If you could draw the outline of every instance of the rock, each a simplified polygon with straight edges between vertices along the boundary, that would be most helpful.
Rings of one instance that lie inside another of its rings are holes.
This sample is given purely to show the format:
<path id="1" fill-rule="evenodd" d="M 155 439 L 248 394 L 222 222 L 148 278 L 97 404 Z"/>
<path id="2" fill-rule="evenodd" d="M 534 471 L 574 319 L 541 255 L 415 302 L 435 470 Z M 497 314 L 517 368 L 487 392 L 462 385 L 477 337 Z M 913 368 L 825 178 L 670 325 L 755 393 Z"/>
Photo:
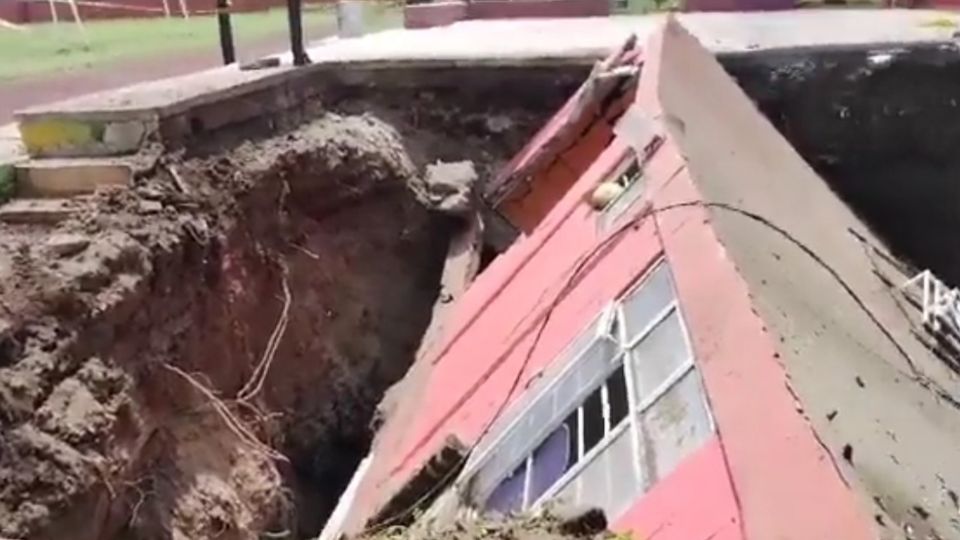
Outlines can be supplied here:
<path id="1" fill-rule="evenodd" d="M 90 242 L 88 238 L 82 235 L 67 233 L 59 233 L 51 236 L 46 243 L 46 247 L 49 253 L 57 257 L 66 257 L 74 255 L 86 249 Z"/>
<path id="2" fill-rule="evenodd" d="M 152 213 L 157 213 L 163 210 L 163 204 L 157 201 L 149 200 L 142 200 L 139 204 L 140 212 L 149 214 Z"/>
<path id="3" fill-rule="evenodd" d="M 423 184 L 424 193 L 419 194 L 427 206 L 440 212 L 458 215 L 464 215 L 470 212 L 474 205 L 474 190 L 479 176 L 472 161 L 462 161 L 451 163 L 438 162 L 427 167 L 424 177 Z"/>
<path id="4" fill-rule="evenodd" d="M 606 530 L 608 525 L 606 515 L 600 508 L 586 508 L 582 507 L 578 508 L 559 508 L 555 510 L 555 516 L 560 522 L 558 525 L 558 530 L 561 534 L 578 537 L 588 537 L 599 533 Z"/>
<path id="5" fill-rule="evenodd" d="M 8 223 L 31 224 L 41 224 L 50 225 L 58 223 L 68 218 L 73 214 L 75 207 L 69 200 L 61 199 L 15 199 L 0 206 L 0 221 Z"/>
<path id="6" fill-rule="evenodd" d="M 605 209 L 613 201 L 623 193 L 624 188 L 615 182 L 602 182 L 592 191 L 589 197 L 589 202 L 592 208 L 599 211 Z"/>

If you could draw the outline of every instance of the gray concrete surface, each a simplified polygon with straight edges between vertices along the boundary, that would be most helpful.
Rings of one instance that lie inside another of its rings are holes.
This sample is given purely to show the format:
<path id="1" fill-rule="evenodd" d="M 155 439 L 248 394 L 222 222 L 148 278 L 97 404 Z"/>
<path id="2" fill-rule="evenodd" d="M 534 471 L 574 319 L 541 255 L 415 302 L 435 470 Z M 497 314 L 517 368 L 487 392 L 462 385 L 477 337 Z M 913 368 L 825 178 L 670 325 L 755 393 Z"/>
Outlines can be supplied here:
<path id="1" fill-rule="evenodd" d="M 960 490 L 960 415 L 938 393 L 959 394 L 960 382 L 946 364 L 914 337 L 920 319 L 917 311 L 898 298 L 899 293 L 875 275 L 878 271 L 897 283 L 905 279 L 849 231 L 856 231 L 876 246 L 883 245 L 751 103 L 748 97 L 711 57 L 689 43 L 666 51 L 659 93 L 678 139 L 704 201 L 726 204 L 764 217 L 772 227 L 725 209 L 711 209 L 711 223 L 750 291 L 753 302 L 775 343 L 800 406 L 852 489 L 860 494 L 864 516 L 873 516 L 878 539 L 960 538 L 956 493 Z M 786 231 L 791 241 L 773 227 Z M 842 457 L 849 446 L 849 460 Z"/>
<path id="2" fill-rule="evenodd" d="M 435 63 L 441 65 L 509 64 L 565 62 L 587 62 L 602 56 L 633 32 L 643 41 L 662 21 L 663 15 L 600 18 L 463 21 L 449 26 L 418 30 L 391 30 L 349 39 L 330 38 L 314 44 L 308 51 L 314 64 L 304 70 L 357 66 Z M 813 10 L 803 11 L 755 13 L 684 13 L 678 17 L 703 44 L 716 53 L 792 47 L 935 41 L 950 39 L 960 17 L 939 12 L 920 10 Z M 23 110 L 19 118 L 66 112 L 73 116 L 110 111 L 123 118 L 149 111 L 174 112 L 196 102 L 219 99 L 230 94 L 282 81 L 292 68 L 284 67 L 253 71 L 241 71 L 234 65 L 75 98 Z M 290 57 L 281 55 L 284 64 L 289 65 Z"/>

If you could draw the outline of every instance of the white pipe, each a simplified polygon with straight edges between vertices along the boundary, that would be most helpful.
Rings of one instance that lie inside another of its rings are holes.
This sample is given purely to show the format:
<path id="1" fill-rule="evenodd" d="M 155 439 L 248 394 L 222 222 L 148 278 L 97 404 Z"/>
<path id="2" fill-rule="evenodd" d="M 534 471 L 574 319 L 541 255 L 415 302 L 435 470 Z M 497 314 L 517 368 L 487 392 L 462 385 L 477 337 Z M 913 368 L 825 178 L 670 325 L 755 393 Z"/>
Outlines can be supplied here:
<path id="1" fill-rule="evenodd" d="M 364 478 L 373 460 L 374 453 L 371 451 L 361 462 L 357 468 L 350 482 L 340 498 L 333 512 L 326 523 L 320 535 L 317 540 L 336 540 L 341 534 L 343 525 L 356 497 L 359 486 Z"/>

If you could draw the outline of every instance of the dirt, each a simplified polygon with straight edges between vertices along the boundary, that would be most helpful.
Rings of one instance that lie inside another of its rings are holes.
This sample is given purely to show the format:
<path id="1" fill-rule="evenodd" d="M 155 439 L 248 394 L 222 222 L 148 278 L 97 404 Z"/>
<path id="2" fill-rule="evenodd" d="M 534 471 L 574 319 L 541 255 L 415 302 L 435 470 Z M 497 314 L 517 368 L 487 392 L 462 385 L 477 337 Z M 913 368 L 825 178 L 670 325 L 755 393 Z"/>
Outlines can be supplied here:
<path id="1" fill-rule="evenodd" d="M 324 113 L 296 129 L 258 142 L 247 142 L 188 157 L 163 155 L 128 189 L 104 191 L 75 201 L 76 214 L 58 225 L 4 225 L 0 233 L 0 537 L 14 539 L 190 538 L 195 539 L 303 538 L 316 534 L 369 444 L 375 407 L 386 388 L 405 373 L 430 318 L 450 234 L 459 221 L 429 210 L 415 197 L 424 164 L 454 153 L 487 166 L 506 158 L 499 141 L 470 148 L 414 135 L 427 130 L 400 123 L 401 131 L 370 115 Z"/>
<path id="2" fill-rule="evenodd" d="M 562 513 L 556 511 L 533 515 L 514 517 L 507 519 L 496 519 L 486 518 L 466 520 L 462 519 L 441 527 L 434 527 L 429 524 L 419 524 L 409 527 L 393 527 L 378 531 L 373 531 L 359 538 L 366 540 L 399 540 L 403 539 L 434 540 L 468 540 L 494 538 L 502 540 L 543 540 L 586 539 L 598 540 L 622 538 L 606 531 L 607 523 L 602 511 L 591 509 L 571 509 Z"/>

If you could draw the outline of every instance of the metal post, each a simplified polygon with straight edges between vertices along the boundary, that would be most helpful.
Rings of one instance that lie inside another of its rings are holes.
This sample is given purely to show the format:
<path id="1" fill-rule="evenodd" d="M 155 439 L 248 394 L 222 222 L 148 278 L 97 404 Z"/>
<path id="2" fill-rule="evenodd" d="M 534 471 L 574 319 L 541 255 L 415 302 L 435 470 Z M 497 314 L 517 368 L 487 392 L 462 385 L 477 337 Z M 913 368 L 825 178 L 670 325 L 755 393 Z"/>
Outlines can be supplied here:
<path id="1" fill-rule="evenodd" d="M 220 42 L 224 64 L 227 65 L 235 62 L 236 58 L 229 10 L 230 6 L 230 0 L 217 0 L 217 15 L 218 21 Z"/>
<path id="2" fill-rule="evenodd" d="M 291 48 L 294 65 L 299 66 L 306 65 L 309 61 L 304 48 L 302 25 L 302 0 L 287 0 L 289 29 L 290 30 Z"/>

